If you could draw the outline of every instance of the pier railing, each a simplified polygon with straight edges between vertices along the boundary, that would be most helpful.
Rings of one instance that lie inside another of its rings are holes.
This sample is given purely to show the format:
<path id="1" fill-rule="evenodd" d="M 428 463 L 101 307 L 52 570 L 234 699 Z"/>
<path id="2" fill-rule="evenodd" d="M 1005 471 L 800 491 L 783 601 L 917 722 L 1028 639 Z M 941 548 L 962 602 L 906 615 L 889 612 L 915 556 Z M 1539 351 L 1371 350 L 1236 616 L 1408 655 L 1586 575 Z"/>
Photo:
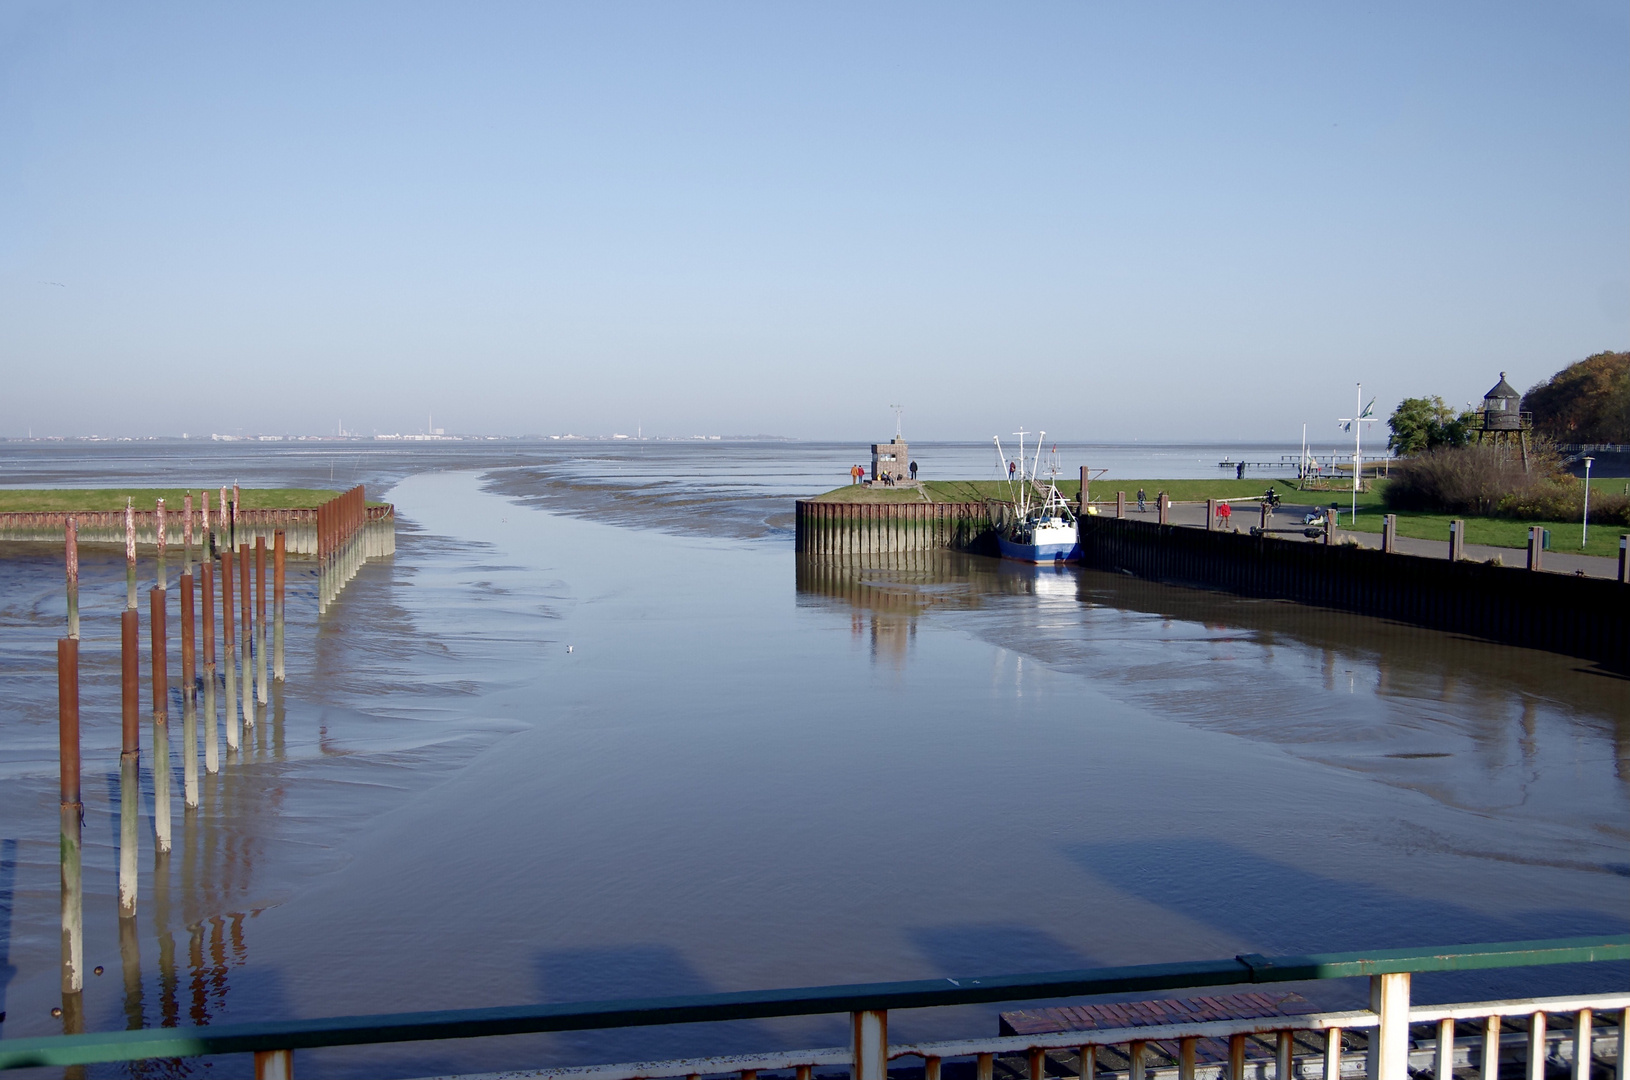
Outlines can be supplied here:
<path id="1" fill-rule="evenodd" d="M 890 1060 L 920 1059 L 924 1080 L 939 1080 L 946 1060 L 972 1059 L 976 1080 L 993 1080 L 997 1058 L 1018 1058 L 1031 1080 L 1078 1076 L 1085 1080 L 1220 1080 L 1409 1079 L 1411 1067 L 1433 1070 L 1436 1080 L 1452 1080 L 1454 1068 L 1479 1067 L 1481 1080 L 1498 1080 L 1502 1058 L 1522 1062 L 1525 1080 L 1545 1080 L 1548 1064 L 1569 1065 L 1574 1080 L 1590 1080 L 1592 1060 L 1616 1061 L 1616 1076 L 1624 1080 L 1630 992 L 1410 1007 L 1412 974 L 1630 960 L 1630 934 L 1600 937 L 1298 956 L 1241 955 L 1231 959 L 998 977 L 927 980 L 570 1004 L 547 1004 L 184 1028 L 167 1028 L 0 1040 L 0 1069 L 254 1053 L 257 1078 L 292 1077 L 294 1051 L 316 1048 L 849 1013 L 852 1038 L 844 1047 L 513 1072 L 502 1075 L 612 1080 L 736 1075 L 747 1080 L 769 1071 L 810 1080 L 817 1069 L 848 1069 L 854 1080 L 887 1080 Z M 1350 978 L 1370 979 L 1370 1009 L 1351 1011 L 1075 1030 L 908 1044 L 889 1043 L 889 1010 Z M 1208 1040 L 1226 1040 L 1226 1061 L 1202 1063 L 1196 1050 Z M 1523 1030 L 1507 1035 L 1504 1024 L 1523 1021 Z M 1476 1035 L 1459 1041 L 1465 1026 Z M 1418 1043 L 1412 1028 L 1427 1032 Z"/>

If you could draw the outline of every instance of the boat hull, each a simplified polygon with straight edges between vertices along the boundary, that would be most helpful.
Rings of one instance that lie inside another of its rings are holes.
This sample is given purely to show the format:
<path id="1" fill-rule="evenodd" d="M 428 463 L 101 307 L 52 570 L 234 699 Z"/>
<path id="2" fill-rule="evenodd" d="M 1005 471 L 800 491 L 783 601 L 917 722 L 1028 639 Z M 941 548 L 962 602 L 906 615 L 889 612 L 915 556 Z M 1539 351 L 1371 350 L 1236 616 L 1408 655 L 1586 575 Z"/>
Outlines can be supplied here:
<path id="1" fill-rule="evenodd" d="M 1065 542 L 1034 544 L 1019 543 L 998 534 L 997 539 L 1002 558 L 1034 564 L 1050 564 L 1064 562 L 1079 562 L 1081 558 L 1080 542 L 1072 540 Z"/>

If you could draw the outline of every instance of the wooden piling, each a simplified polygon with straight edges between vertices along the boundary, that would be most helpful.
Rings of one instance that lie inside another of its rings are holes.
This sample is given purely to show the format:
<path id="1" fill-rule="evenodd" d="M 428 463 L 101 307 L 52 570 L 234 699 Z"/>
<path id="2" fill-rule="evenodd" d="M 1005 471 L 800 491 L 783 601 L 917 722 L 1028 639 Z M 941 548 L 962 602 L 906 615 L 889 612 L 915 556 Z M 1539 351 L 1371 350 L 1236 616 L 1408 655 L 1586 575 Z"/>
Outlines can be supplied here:
<path id="1" fill-rule="evenodd" d="M 125 511 L 125 534 L 127 589 L 127 607 L 133 610 L 137 608 L 136 578 L 136 544 L 133 499 L 128 497 Z"/>
<path id="2" fill-rule="evenodd" d="M 193 569 L 192 553 L 193 539 L 193 497 L 190 490 L 184 494 L 183 513 L 184 573 L 190 575 Z"/>
<path id="3" fill-rule="evenodd" d="M 1084 515 L 1091 503 L 1089 492 L 1090 478 L 1090 467 L 1083 464 L 1080 468 L 1080 491 L 1078 503 L 1080 513 Z"/>
<path id="4" fill-rule="evenodd" d="M 61 989 L 64 994 L 77 994 L 83 989 L 83 968 L 82 817 L 78 652 L 78 639 L 66 638 L 58 642 L 60 845 Z"/>
<path id="5" fill-rule="evenodd" d="M 286 579 L 285 575 L 286 545 L 285 530 L 279 529 L 274 532 L 274 605 L 273 609 L 274 627 L 274 678 L 280 683 L 286 680 L 284 643 Z"/>
<path id="6" fill-rule="evenodd" d="M 1538 571 L 1542 569 L 1543 529 L 1537 526 L 1533 526 L 1528 529 L 1528 536 L 1526 568 L 1531 571 Z"/>
<path id="7" fill-rule="evenodd" d="M 239 717 L 236 698 L 237 677 L 236 672 L 236 653 L 234 637 L 234 624 L 232 549 L 228 546 L 222 546 L 220 553 L 220 572 L 222 603 L 221 608 L 224 670 L 223 674 L 226 694 L 224 711 L 226 724 L 227 747 L 229 751 L 236 751 L 239 746 Z"/>
<path id="8" fill-rule="evenodd" d="M 1387 553 L 1392 553 L 1396 550 L 1397 526 L 1397 518 L 1395 514 L 1386 514 L 1383 520 L 1382 539 L 1382 550 Z"/>
<path id="9" fill-rule="evenodd" d="M 1169 524 L 1169 511 L 1171 503 L 1169 498 L 1165 492 L 1162 491 L 1157 494 L 1158 514 L 1158 524 L 1165 525 Z"/>
<path id="10" fill-rule="evenodd" d="M 255 722 L 253 679 L 254 641 L 253 634 L 253 604 L 250 551 L 248 543 L 239 543 L 238 550 L 240 595 L 242 599 L 240 634 L 242 645 L 241 670 L 241 704 L 244 727 L 248 730 Z"/>
<path id="11" fill-rule="evenodd" d="M 80 638 L 80 524 L 76 518 L 68 518 L 67 525 L 62 526 L 62 540 L 64 544 L 64 570 L 68 588 L 68 636 L 77 642 Z"/>
<path id="12" fill-rule="evenodd" d="M 204 649 L 203 696 L 205 763 L 206 774 L 215 774 L 219 769 L 218 739 L 215 702 L 216 666 L 213 573 L 213 565 L 206 551 L 206 557 L 201 560 L 201 589 L 202 637 Z"/>
<path id="13" fill-rule="evenodd" d="M 150 592 L 151 675 L 154 742 L 152 768 L 154 801 L 155 852 L 160 855 L 168 853 L 171 845 L 170 765 L 168 744 L 167 709 L 168 694 L 167 677 L 166 600 L 165 590 L 155 587 Z"/>
<path id="14" fill-rule="evenodd" d="M 1116 506 L 1116 515 L 1117 519 L 1125 519 L 1127 502 L 1126 493 L 1123 491 L 1117 491 Z"/>
<path id="15" fill-rule="evenodd" d="M 1450 535 L 1449 540 L 1450 545 L 1449 558 L 1451 562 L 1459 562 L 1465 558 L 1465 522 L 1461 519 L 1452 519 L 1449 524 Z"/>
<path id="16" fill-rule="evenodd" d="M 240 543 L 238 534 L 239 530 L 239 521 L 241 514 L 241 492 L 238 483 L 234 482 L 232 489 L 232 532 L 231 543 L 237 547 Z M 244 601 L 247 606 L 248 596 L 245 591 Z"/>
<path id="17" fill-rule="evenodd" d="M 209 505 L 209 489 L 204 489 L 200 491 L 201 499 L 201 522 L 202 536 L 201 543 L 203 548 L 201 562 L 208 563 L 212 561 L 214 556 L 213 551 Z"/>
<path id="18" fill-rule="evenodd" d="M 128 918 L 135 914 L 137 899 L 137 833 L 140 803 L 139 780 L 139 636 L 138 613 L 133 606 L 122 613 L 121 630 L 122 745 L 120 761 L 120 817 L 119 902 L 120 916 Z"/>
<path id="19" fill-rule="evenodd" d="M 183 763 L 183 805 L 186 810 L 196 809 L 198 804 L 196 705 L 196 664 L 194 584 L 190 568 L 180 578 L 181 644 L 182 667 L 183 735 L 182 759 Z"/>
<path id="20" fill-rule="evenodd" d="M 255 564 L 254 569 L 256 596 L 254 619 L 257 702 L 263 706 L 267 703 L 267 660 L 266 656 L 267 618 L 266 544 L 264 535 L 257 533 L 255 540 Z"/>
<path id="21" fill-rule="evenodd" d="M 220 544 L 230 551 L 234 545 L 234 541 L 231 534 L 234 509 L 229 502 L 227 495 L 227 488 L 223 486 L 219 488 L 218 496 L 219 538 Z"/>
<path id="22" fill-rule="evenodd" d="M 166 537 L 166 508 L 164 499 L 159 497 L 156 501 L 155 521 L 157 556 L 156 579 L 158 588 L 167 590 Z"/>

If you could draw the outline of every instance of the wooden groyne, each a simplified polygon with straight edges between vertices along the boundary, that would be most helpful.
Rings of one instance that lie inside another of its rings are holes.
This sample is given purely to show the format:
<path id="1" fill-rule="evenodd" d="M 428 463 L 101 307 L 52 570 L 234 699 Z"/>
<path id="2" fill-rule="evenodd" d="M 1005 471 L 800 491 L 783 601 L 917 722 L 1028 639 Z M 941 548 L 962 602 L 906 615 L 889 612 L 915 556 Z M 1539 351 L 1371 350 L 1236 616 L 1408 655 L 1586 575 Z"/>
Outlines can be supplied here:
<path id="1" fill-rule="evenodd" d="M 44 512 L 0 512 L 0 541 L 39 541 L 60 544 L 70 518 L 77 522 L 77 534 L 80 544 L 124 546 L 126 539 L 126 510 L 104 511 Z M 258 537 L 270 543 L 278 529 L 285 532 L 288 552 L 295 554 L 319 555 L 319 508 L 293 509 L 237 509 L 236 514 L 234 542 L 254 544 Z M 133 511 L 136 543 L 143 547 L 158 547 L 159 515 L 157 509 Z M 394 523 L 394 507 L 388 504 L 365 507 L 368 523 Z M 170 538 L 173 545 L 175 510 L 170 510 Z"/>
<path id="2" fill-rule="evenodd" d="M 1244 595 L 1319 605 L 1499 642 L 1590 659 L 1621 672 L 1630 669 L 1630 587 L 1611 580 L 1559 574 L 1467 561 L 1451 561 L 1348 545 L 1328 545 L 1103 517 L 1083 518 L 1081 534 L 1084 565 L 1166 582 L 1217 587 Z"/>
<path id="3" fill-rule="evenodd" d="M 885 503 L 800 500 L 796 503 L 795 525 L 796 549 L 799 553 L 826 556 L 866 555 L 944 549 L 978 551 L 995 548 L 990 515 L 984 502 L 909 502 Z"/>

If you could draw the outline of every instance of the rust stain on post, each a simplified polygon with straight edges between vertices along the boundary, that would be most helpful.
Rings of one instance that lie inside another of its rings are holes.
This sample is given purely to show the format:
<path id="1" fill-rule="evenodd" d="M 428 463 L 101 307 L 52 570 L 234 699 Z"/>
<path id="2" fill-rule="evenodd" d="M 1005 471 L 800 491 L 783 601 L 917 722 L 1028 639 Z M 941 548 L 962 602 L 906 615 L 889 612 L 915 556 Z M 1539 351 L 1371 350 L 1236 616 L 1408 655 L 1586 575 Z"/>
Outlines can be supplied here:
<path id="1" fill-rule="evenodd" d="M 238 549 L 240 594 L 242 598 L 240 636 L 242 647 L 241 672 L 242 676 L 241 699 L 242 718 L 246 729 L 255 723 L 253 692 L 253 658 L 254 650 L 253 627 L 253 605 L 250 551 L 247 543 L 240 543 Z"/>
<path id="2" fill-rule="evenodd" d="M 266 568 L 266 545 L 264 535 L 257 534 L 255 541 L 255 575 L 256 597 L 254 625 L 255 637 L 257 700 L 260 705 L 267 705 L 267 668 L 266 653 L 267 619 L 266 607 L 267 593 Z"/>
<path id="3" fill-rule="evenodd" d="M 274 678 L 280 682 L 285 681 L 284 639 L 285 609 L 285 585 L 286 539 L 284 529 L 275 530 L 273 563 L 274 581 L 273 615 L 274 623 Z"/>
<path id="4" fill-rule="evenodd" d="M 78 653 L 78 640 L 69 638 L 58 642 L 59 726 L 61 987 L 64 995 L 76 995 L 83 989 L 83 941 L 81 827 L 82 817 Z"/>
<path id="5" fill-rule="evenodd" d="M 204 674 L 203 672 L 205 728 L 204 735 L 206 772 L 213 774 L 218 770 L 218 753 L 215 702 L 216 656 L 214 637 L 214 608 L 213 565 L 207 555 L 201 562 L 201 602 Z"/>
<path id="6" fill-rule="evenodd" d="M 154 796 L 154 827 L 157 853 L 165 853 L 170 850 L 171 830 L 167 708 L 168 695 L 167 670 L 166 591 L 156 587 L 150 591 L 150 617 L 154 742 L 154 752 L 152 768 Z"/>
<path id="7" fill-rule="evenodd" d="M 139 640 L 138 611 L 132 606 L 123 611 L 121 625 L 122 747 L 120 762 L 120 844 L 118 883 L 120 917 L 125 920 L 135 914 L 137 895 L 136 853 L 140 795 L 139 788 Z"/>

